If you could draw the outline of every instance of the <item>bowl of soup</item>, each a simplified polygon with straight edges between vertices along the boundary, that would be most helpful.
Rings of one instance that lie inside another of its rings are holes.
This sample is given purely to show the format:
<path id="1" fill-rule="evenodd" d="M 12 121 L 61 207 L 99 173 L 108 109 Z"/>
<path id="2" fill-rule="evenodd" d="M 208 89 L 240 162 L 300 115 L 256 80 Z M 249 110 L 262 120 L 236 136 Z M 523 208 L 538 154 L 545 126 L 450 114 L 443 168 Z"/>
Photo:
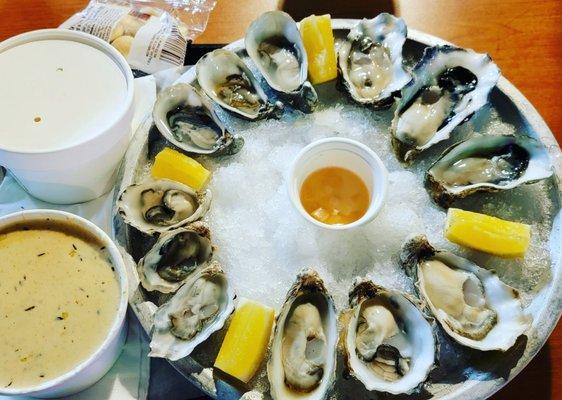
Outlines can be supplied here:
<path id="1" fill-rule="evenodd" d="M 303 217 L 315 225 L 332 230 L 342 230 L 351 229 L 368 223 L 376 217 L 384 204 L 387 188 L 387 170 L 378 155 L 366 145 L 351 139 L 332 137 L 313 142 L 302 149 L 293 162 L 289 174 L 288 183 L 289 195 L 293 204 Z"/>
<path id="2" fill-rule="evenodd" d="M 22 395 L 38 397 L 58 397 L 72 394 L 82 390 L 99 380 L 111 367 L 118 357 L 126 338 L 126 318 L 128 288 L 126 270 L 119 250 L 107 235 L 90 221 L 66 212 L 50 210 L 28 210 L 0 217 L 0 336 L 0 395 Z"/>

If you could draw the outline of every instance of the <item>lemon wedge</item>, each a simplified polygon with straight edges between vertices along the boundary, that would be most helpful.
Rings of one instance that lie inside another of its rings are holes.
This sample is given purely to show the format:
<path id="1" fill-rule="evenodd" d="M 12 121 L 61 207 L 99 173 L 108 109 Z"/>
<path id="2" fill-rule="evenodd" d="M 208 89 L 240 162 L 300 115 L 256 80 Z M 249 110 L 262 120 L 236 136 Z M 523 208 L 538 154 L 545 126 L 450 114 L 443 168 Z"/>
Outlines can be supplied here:
<path id="1" fill-rule="evenodd" d="M 159 179 L 163 178 L 180 182 L 199 191 L 206 183 L 211 173 L 195 160 L 188 156 L 170 148 L 165 148 L 157 154 L 150 174 L 155 178 Z"/>
<path id="2" fill-rule="evenodd" d="M 448 209 L 445 235 L 448 240 L 457 244 L 495 255 L 505 257 L 519 257 L 524 255 L 529 245 L 530 239 L 530 226 L 525 224 L 505 220 L 487 215 L 454 208 Z"/>
<path id="3" fill-rule="evenodd" d="M 326 14 L 321 16 L 312 15 L 303 19 L 300 23 L 300 30 L 308 60 L 308 72 L 311 83 L 317 84 L 332 80 L 337 77 L 337 70 L 335 48 L 330 15 Z"/>
<path id="4" fill-rule="evenodd" d="M 268 346 L 274 318 L 274 310 L 271 308 L 254 301 L 246 299 L 241 299 L 232 319 L 216 360 L 214 366 L 229 375 L 245 383 L 253 377 L 261 365 Z"/>

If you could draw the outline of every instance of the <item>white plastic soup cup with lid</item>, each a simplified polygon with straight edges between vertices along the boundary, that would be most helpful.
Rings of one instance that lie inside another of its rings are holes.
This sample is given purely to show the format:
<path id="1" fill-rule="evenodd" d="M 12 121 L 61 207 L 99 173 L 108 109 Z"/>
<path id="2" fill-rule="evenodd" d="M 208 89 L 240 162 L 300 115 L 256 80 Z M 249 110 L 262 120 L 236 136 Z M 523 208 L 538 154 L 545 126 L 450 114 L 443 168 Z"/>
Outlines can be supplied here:
<path id="1" fill-rule="evenodd" d="M 126 268 L 118 248 L 104 231 L 91 222 L 85 219 L 67 212 L 52 210 L 27 210 L 0 217 L 0 231 L 11 226 L 25 222 L 31 224 L 35 221 L 43 221 L 47 219 L 67 225 L 75 226 L 89 234 L 105 247 L 119 283 L 120 295 L 118 306 L 111 326 L 104 340 L 92 354 L 68 372 L 62 375 L 31 388 L 10 388 L 0 387 L 0 395 L 15 396 L 29 396 L 43 398 L 59 397 L 74 394 L 92 385 L 104 376 L 113 365 L 121 353 L 127 334 L 127 324 L 126 318 L 128 302 L 128 281 Z"/>
<path id="2" fill-rule="evenodd" d="M 378 155 L 367 146 L 351 139 L 333 137 L 316 141 L 303 148 L 294 161 L 289 172 L 288 183 L 289 195 L 293 204 L 303 217 L 315 225 L 332 230 L 342 230 L 351 229 L 366 224 L 375 218 L 383 206 L 387 189 L 387 170 Z M 359 219 L 349 224 L 333 225 L 322 223 L 311 216 L 304 208 L 300 200 L 300 194 L 301 188 L 306 178 L 315 171 L 327 167 L 340 167 L 352 171 L 363 180 L 369 192 L 370 198 L 370 204 L 365 214 Z"/>
<path id="3" fill-rule="evenodd" d="M 33 196 L 49 202 L 67 204 L 87 201 L 100 196 L 112 188 L 117 169 L 129 143 L 134 104 L 134 84 L 131 70 L 123 56 L 109 44 L 94 36 L 80 32 L 58 29 L 46 29 L 22 34 L 0 43 L 0 85 L 2 92 L 0 99 L 0 165 L 9 169 L 21 185 Z"/>

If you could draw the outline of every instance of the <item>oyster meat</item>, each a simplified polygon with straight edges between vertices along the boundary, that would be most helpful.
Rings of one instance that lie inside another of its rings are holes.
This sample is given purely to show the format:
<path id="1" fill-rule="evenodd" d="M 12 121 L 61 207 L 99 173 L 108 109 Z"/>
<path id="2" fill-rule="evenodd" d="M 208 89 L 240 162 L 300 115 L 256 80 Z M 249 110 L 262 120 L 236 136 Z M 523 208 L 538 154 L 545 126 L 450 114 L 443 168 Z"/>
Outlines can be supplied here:
<path id="1" fill-rule="evenodd" d="M 294 310 L 287 323 L 282 344 L 282 361 L 285 372 L 285 381 L 291 388 L 300 391 L 309 391 L 315 388 L 318 384 L 322 377 L 323 371 L 326 340 L 322 324 L 320 313 L 317 307 L 310 303 L 299 304 Z"/>
<path id="2" fill-rule="evenodd" d="M 346 366 L 350 373 L 362 382 L 368 390 L 382 391 L 393 394 L 411 393 L 419 389 L 434 366 L 436 349 L 433 326 L 413 302 L 404 294 L 378 286 L 371 281 L 358 279 L 354 283 L 349 296 L 350 309 L 343 314 L 347 324 L 343 330 L 343 344 Z"/>
<path id="3" fill-rule="evenodd" d="M 446 150 L 440 157 L 429 169 L 426 174 L 426 185 L 433 199 L 443 207 L 448 207 L 455 199 L 464 197 L 478 191 L 495 191 L 511 189 L 525 183 L 530 183 L 550 177 L 553 173 L 551 163 L 547 151 L 541 143 L 527 136 L 499 135 L 495 136 L 476 136 L 455 145 Z"/>
<path id="4" fill-rule="evenodd" d="M 205 93 L 220 106 L 247 119 L 253 120 L 266 117 L 283 105 L 277 104 L 272 104 L 252 73 L 241 58 L 234 52 L 224 49 L 217 49 L 203 56 L 196 64 L 197 81 Z"/>
<path id="5" fill-rule="evenodd" d="M 198 221 L 184 228 L 180 228 L 161 234 L 155 244 L 139 262 L 138 271 L 141 284 L 147 291 L 158 291 L 162 293 L 168 293 L 175 292 L 192 273 L 197 268 L 208 261 L 211 257 L 213 250 L 210 240 L 209 228 L 203 223 Z"/>
<path id="6" fill-rule="evenodd" d="M 296 107 L 305 112 L 312 112 L 318 100 L 317 94 L 311 84 L 307 81 L 308 67 L 307 55 L 303 44 L 301 35 L 295 22 L 287 13 L 280 11 L 271 11 L 263 14 L 251 24 L 246 33 L 245 40 L 245 47 L 247 52 L 268 84 Z"/>
<path id="7" fill-rule="evenodd" d="M 131 185 L 122 191 L 117 200 L 118 212 L 126 223 L 147 234 L 161 233 L 187 225 L 202 218 L 209 209 L 211 200 L 211 192 L 207 190 L 200 192 L 196 192 L 191 188 L 181 183 L 165 179 L 149 180 L 142 183 Z"/>
<path id="8" fill-rule="evenodd" d="M 163 90 L 158 96 L 153 111 L 153 119 L 160 133 L 169 141 L 186 152 L 201 154 L 227 153 L 232 154 L 238 151 L 241 147 L 241 138 L 234 138 L 226 129 L 214 110 L 211 100 L 203 93 L 185 83 L 179 83 Z"/>
<path id="9" fill-rule="evenodd" d="M 407 36 L 407 28 L 403 20 L 387 13 L 383 13 L 371 20 L 363 19 L 352 29 L 345 40 L 338 49 L 338 69 L 340 82 L 355 101 L 361 104 L 369 104 L 377 108 L 382 108 L 390 106 L 394 100 L 394 96 L 412 79 L 403 66 L 402 48 Z"/>
<path id="10" fill-rule="evenodd" d="M 454 128 L 469 118 L 487 103 L 489 94 L 499 78 L 500 72 L 488 55 L 450 46 L 437 46 L 426 49 L 422 58 L 413 70 L 413 79 L 402 89 L 401 98 L 396 109 L 391 128 L 392 144 L 400 160 L 411 161 L 416 154 L 448 138 Z"/>
<path id="11" fill-rule="evenodd" d="M 234 294 L 221 267 L 217 262 L 213 261 L 207 265 L 196 270 L 185 282 L 169 301 L 159 307 L 155 314 L 149 356 L 167 358 L 173 361 L 180 359 L 190 354 L 196 346 L 204 341 L 214 332 L 222 328 L 227 319 L 234 309 Z"/>
<path id="12" fill-rule="evenodd" d="M 337 316 L 333 300 L 327 293 L 323 282 L 317 273 L 311 269 L 304 269 L 298 276 L 296 281 L 289 291 L 285 302 L 277 318 L 271 349 L 271 354 L 267 367 L 271 395 L 274 400 L 303 399 L 324 399 L 332 387 L 335 377 L 336 355 L 336 349 L 338 337 L 337 328 Z"/>
<path id="13" fill-rule="evenodd" d="M 518 291 L 502 282 L 495 273 L 480 267 L 468 260 L 448 252 L 435 250 L 429 243 L 424 235 L 420 235 L 412 238 L 405 243 L 400 256 L 401 262 L 407 273 L 415 279 L 418 292 L 426 302 L 429 308 L 447 334 L 462 345 L 483 351 L 496 350 L 506 351 L 514 345 L 517 338 L 526 332 L 531 322 L 531 317 L 523 312 Z"/>

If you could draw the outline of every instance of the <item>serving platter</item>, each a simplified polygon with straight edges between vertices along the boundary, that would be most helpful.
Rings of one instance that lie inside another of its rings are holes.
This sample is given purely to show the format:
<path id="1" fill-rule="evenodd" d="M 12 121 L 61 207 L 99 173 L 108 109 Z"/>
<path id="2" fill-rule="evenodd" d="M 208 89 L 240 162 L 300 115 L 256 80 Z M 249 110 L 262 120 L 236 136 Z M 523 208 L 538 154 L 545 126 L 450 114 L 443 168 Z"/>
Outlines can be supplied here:
<path id="1" fill-rule="evenodd" d="M 523 292 L 527 311 L 533 315 L 533 324 L 526 337 L 521 337 L 513 348 L 506 352 L 479 352 L 458 346 L 440 332 L 439 336 L 440 346 L 439 365 L 432 373 L 423 391 L 407 398 L 481 399 L 489 396 L 498 390 L 524 368 L 545 342 L 562 313 L 562 303 L 560 270 L 562 262 L 560 228 L 561 220 L 559 179 L 562 173 L 562 155 L 554 137 L 538 113 L 516 88 L 502 77 L 490 95 L 490 107 L 480 111 L 475 119 L 465 126 L 457 128 L 459 132 L 440 146 L 424 155 L 429 160 L 435 159 L 443 149 L 479 128 L 493 126 L 503 129 L 507 126 L 518 135 L 527 135 L 540 139 L 549 152 L 555 172 L 554 176 L 546 181 L 501 194 L 470 197 L 462 203 L 463 208 L 478 210 L 490 206 L 490 200 L 510 205 L 504 210 L 499 206 L 490 210 L 528 223 L 536 222 L 544 232 L 538 237 L 533 258 L 513 263 L 482 258 L 478 260 L 497 269 L 501 276 Z M 264 392 L 267 399 L 267 380 L 264 366 L 247 388 L 236 385 L 211 368 L 225 333 L 224 329 L 214 334 L 188 357 L 172 363 L 178 371 L 212 397 L 224 399 L 237 399 L 249 391 L 257 396 Z M 123 223 L 122 219 L 116 214 L 114 220 L 115 239 L 132 257 L 127 258 L 131 276 L 130 304 L 146 331 L 150 333 L 154 309 L 165 300 L 165 295 L 155 296 L 139 287 L 135 264 L 146 252 L 153 241 Z M 130 184 L 141 181 L 146 177 L 155 154 L 165 146 L 174 147 L 161 138 L 149 117 L 137 131 L 128 151 L 119 176 L 117 193 Z M 385 398 L 384 394 L 366 392 L 360 382 L 344 375 L 341 357 L 338 361 L 337 382 L 332 397 L 361 399 L 374 398 Z M 430 35 L 410 30 L 403 50 L 406 63 L 413 63 L 420 58 L 424 47 L 448 43 Z M 322 107 L 341 105 L 340 111 L 352 113 L 358 107 L 337 90 L 333 81 L 317 87 Z M 336 39 L 342 39 L 357 20 L 332 20 Z M 252 128 L 252 122 L 242 122 L 224 113 L 233 132 L 244 137 L 244 133 Z M 247 60 L 244 50 L 243 39 L 226 46 Z M 191 68 L 178 80 L 196 85 L 195 68 Z M 219 159 L 212 160 L 203 158 L 202 164 L 211 166 L 211 170 L 226 161 Z M 228 246 L 221 246 L 216 253 L 221 261 L 228 260 Z M 236 269 L 223 262 L 227 275 L 232 278 L 237 274 Z M 248 297 L 255 293 L 240 286 L 237 294 Z M 532 284 L 526 285 L 525 269 L 533 272 Z M 417 178 L 427 161 L 423 161 L 412 171 Z M 388 138 L 388 132 L 377 131 L 374 135 Z M 338 283 L 348 289 L 351 283 L 349 279 Z M 531 264 L 536 262 L 546 264 L 539 268 Z M 386 279 L 374 273 L 373 279 Z M 266 285 L 261 296 L 267 297 Z M 221 226 L 211 220 L 211 225 Z M 402 167 L 393 166 L 394 171 Z M 235 279 L 239 286 L 241 279 Z"/>

